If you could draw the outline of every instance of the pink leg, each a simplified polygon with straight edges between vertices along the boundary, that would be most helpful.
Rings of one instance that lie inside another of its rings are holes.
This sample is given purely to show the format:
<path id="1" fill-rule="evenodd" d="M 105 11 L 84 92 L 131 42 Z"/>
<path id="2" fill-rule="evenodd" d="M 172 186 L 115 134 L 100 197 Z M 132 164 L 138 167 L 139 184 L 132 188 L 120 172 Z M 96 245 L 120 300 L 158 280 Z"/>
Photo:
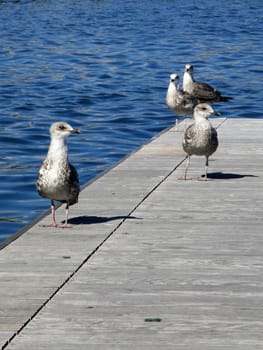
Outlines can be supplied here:
<path id="1" fill-rule="evenodd" d="M 55 201 L 51 200 L 51 214 L 52 220 L 50 224 L 42 225 L 39 226 L 46 227 L 58 227 L 58 226 L 55 219 L 55 207 L 54 202 Z"/>
<path id="2" fill-rule="evenodd" d="M 69 224 L 68 223 L 69 209 L 69 205 L 70 204 L 66 203 L 65 214 L 65 220 L 64 224 L 60 225 L 56 226 L 58 227 L 63 228 L 70 228 L 73 226 Z"/>
<path id="3" fill-rule="evenodd" d="M 190 157 L 188 154 L 186 161 L 186 165 L 185 172 L 183 176 L 178 179 L 181 180 L 192 180 L 189 178 L 187 178 L 187 175 L 188 169 L 190 165 Z"/>
<path id="4" fill-rule="evenodd" d="M 206 157 L 205 168 L 205 176 L 200 178 L 201 181 L 205 181 L 212 180 L 208 178 L 208 157 Z"/>

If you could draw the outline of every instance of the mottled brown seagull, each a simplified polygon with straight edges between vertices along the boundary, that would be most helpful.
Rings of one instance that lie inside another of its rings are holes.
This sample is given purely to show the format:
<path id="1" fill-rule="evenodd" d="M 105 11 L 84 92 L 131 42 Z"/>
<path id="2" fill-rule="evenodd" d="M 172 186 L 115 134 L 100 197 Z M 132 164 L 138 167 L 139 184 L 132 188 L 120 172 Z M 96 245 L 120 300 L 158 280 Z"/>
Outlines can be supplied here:
<path id="1" fill-rule="evenodd" d="M 230 97 L 226 97 L 221 95 L 221 93 L 212 87 L 208 84 L 203 82 L 198 82 L 194 80 L 193 73 L 194 68 L 193 65 L 187 64 L 186 63 L 185 67 L 183 79 L 183 91 L 185 91 L 194 96 L 198 101 L 200 103 L 206 102 L 207 103 L 221 102 L 221 101 L 225 102 L 230 100 L 232 98 Z"/>
<path id="2" fill-rule="evenodd" d="M 166 103 L 169 108 L 179 116 L 192 116 L 194 108 L 197 103 L 193 96 L 186 92 L 181 91 L 179 87 L 179 75 L 175 74 L 171 74 L 170 76 L 170 80 L 167 91 L 166 96 Z"/>
<path id="3" fill-rule="evenodd" d="M 80 189 L 77 171 L 74 166 L 69 163 L 68 158 L 67 137 L 72 134 L 79 134 L 81 130 L 72 128 L 73 127 L 64 122 L 56 122 L 51 125 L 50 130 L 51 141 L 47 155 L 42 165 L 39 170 L 36 187 L 38 192 L 41 196 L 51 200 L 51 210 L 52 220 L 50 224 L 43 226 L 52 227 L 60 227 L 64 228 L 71 227 L 68 223 L 69 206 L 70 206 L 78 202 L 78 197 Z M 65 222 L 62 224 L 57 224 L 55 217 L 55 206 L 54 201 L 58 201 L 62 203 L 66 203 L 65 214 Z"/>
<path id="4" fill-rule="evenodd" d="M 218 146 L 218 141 L 217 132 L 210 122 L 209 117 L 214 114 L 219 115 L 220 113 L 214 111 L 210 105 L 206 103 L 202 103 L 197 105 L 194 110 L 194 123 L 186 129 L 182 146 L 184 150 L 187 154 L 187 161 L 184 176 L 181 178 L 185 180 L 187 179 L 187 173 L 190 163 L 190 157 L 193 155 L 201 156 L 205 156 L 205 173 L 204 180 L 208 179 L 207 173 L 208 171 L 208 162 L 209 158 L 216 150 Z"/>

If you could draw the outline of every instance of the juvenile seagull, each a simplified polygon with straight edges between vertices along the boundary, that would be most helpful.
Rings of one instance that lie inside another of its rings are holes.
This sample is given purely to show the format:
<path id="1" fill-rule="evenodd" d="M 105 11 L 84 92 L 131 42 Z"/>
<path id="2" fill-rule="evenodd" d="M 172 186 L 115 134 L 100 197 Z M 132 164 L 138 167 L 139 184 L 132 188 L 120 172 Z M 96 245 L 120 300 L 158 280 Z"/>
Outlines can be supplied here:
<path id="1" fill-rule="evenodd" d="M 212 87 L 208 84 L 203 82 L 197 82 L 194 80 L 193 73 L 193 65 L 187 64 L 186 63 L 183 79 L 183 90 L 194 96 L 199 102 L 200 103 L 206 102 L 208 103 L 219 102 L 224 101 L 224 102 L 228 101 L 232 98 L 230 97 L 226 97 L 221 95 L 221 93 Z"/>
<path id="2" fill-rule="evenodd" d="M 75 167 L 69 163 L 68 158 L 67 137 L 72 134 L 77 134 L 81 133 L 79 129 L 74 129 L 68 124 L 64 122 L 56 122 L 51 125 L 50 129 L 51 141 L 47 155 L 42 165 L 39 170 L 36 187 L 38 192 L 42 197 L 49 198 L 51 201 L 51 208 L 52 220 L 50 224 L 44 226 L 51 227 L 60 227 L 65 228 L 69 227 L 68 222 L 69 206 L 78 202 L 78 197 L 80 190 L 78 175 Z M 66 204 L 65 213 L 65 220 L 64 224 L 60 225 L 56 223 L 55 214 L 55 206 L 54 201 L 58 201 Z"/>
<path id="3" fill-rule="evenodd" d="M 205 173 L 204 180 L 207 180 L 208 162 L 209 156 L 213 154 L 217 150 L 218 144 L 217 131 L 212 125 L 208 118 L 213 114 L 219 115 L 220 113 L 214 111 L 211 106 L 206 103 L 202 103 L 197 105 L 194 110 L 194 123 L 186 129 L 182 146 L 184 150 L 187 154 L 187 161 L 186 166 L 185 173 L 182 179 L 187 180 L 187 173 L 190 163 L 190 157 L 193 155 L 202 156 L 206 156 L 205 167 Z"/>
<path id="4" fill-rule="evenodd" d="M 168 107 L 178 115 L 181 116 L 192 116 L 194 108 L 197 103 L 193 96 L 191 96 L 188 92 L 184 92 L 179 89 L 179 75 L 175 74 L 171 74 L 170 77 L 170 82 L 167 90 L 166 97 L 166 103 Z"/>

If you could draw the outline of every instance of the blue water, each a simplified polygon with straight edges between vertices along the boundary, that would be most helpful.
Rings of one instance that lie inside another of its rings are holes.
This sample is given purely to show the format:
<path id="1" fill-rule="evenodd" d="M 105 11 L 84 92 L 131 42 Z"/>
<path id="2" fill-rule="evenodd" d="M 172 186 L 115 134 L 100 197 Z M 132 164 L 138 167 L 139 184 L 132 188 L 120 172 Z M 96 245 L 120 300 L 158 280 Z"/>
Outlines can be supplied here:
<path id="1" fill-rule="evenodd" d="M 70 160 L 78 169 L 82 185 L 162 130 L 175 122 L 175 116 L 165 106 L 165 94 L 171 72 L 183 75 L 184 63 L 195 64 L 195 79 L 209 82 L 224 94 L 235 99 L 231 102 L 217 105 L 216 109 L 228 118 L 262 118 L 263 65 L 262 42 L 263 5 L 262 0 L 186 0 L 142 0 L 138 1 L 108 0 L 1 0 L 0 5 L 0 143 L 0 242 L 5 240 L 49 207 L 49 201 L 38 196 L 35 189 L 35 181 L 39 167 L 46 153 L 49 142 L 49 126 L 53 121 L 64 120 L 83 131 L 81 135 L 72 136 L 69 140 Z"/>

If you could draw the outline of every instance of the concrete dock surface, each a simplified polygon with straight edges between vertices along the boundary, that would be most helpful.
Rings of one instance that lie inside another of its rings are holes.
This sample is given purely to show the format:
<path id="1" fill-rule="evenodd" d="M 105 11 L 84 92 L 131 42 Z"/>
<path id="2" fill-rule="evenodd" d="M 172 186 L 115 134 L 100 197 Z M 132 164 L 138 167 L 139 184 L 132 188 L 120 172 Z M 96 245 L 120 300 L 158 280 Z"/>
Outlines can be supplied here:
<path id="1" fill-rule="evenodd" d="M 49 222 L 49 216 L 45 216 L 0 251 L 0 343 L 2 349 L 23 350 L 43 350 L 160 349 L 225 349 L 254 350 L 263 348 L 263 165 L 263 120 L 251 119 L 212 119 L 213 125 L 218 126 L 219 148 L 211 158 L 209 169 L 210 181 L 200 181 L 199 177 L 204 171 L 204 157 L 192 157 L 189 173 L 193 180 L 179 180 L 185 169 L 185 155 L 181 146 L 183 135 L 181 126 L 167 130 L 132 154 L 83 189 L 77 205 L 70 207 L 70 221 L 73 227 L 69 229 L 45 228 L 38 225 Z M 64 206 L 57 208 L 57 215 L 60 220 L 64 220 Z"/>

